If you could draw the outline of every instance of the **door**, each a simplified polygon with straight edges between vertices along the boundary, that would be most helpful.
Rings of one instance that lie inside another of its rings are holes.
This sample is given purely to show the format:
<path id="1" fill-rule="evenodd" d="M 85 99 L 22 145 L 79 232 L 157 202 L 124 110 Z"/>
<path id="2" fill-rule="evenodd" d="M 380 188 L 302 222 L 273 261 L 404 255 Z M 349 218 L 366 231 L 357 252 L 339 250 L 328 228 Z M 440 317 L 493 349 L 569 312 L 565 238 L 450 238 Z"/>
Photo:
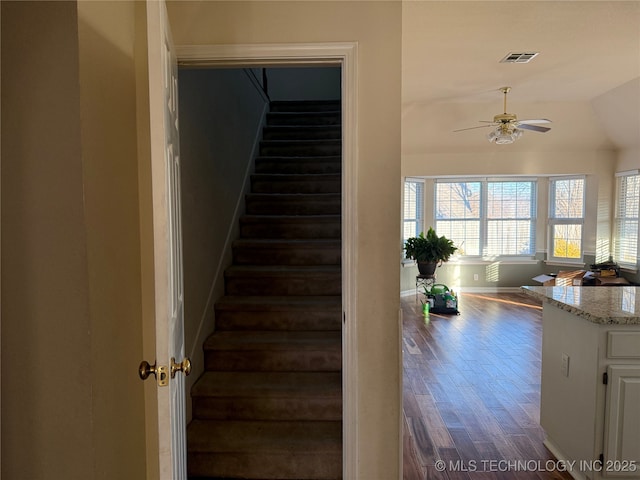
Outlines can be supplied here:
<path id="1" fill-rule="evenodd" d="M 177 65 L 164 1 L 147 0 L 147 14 L 148 65 L 149 71 L 149 97 L 153 210 L 156 353 L 156 364 L 158 369 L 165 369 L 156 373 L 158 384 L 157 392 L 160 480 L 186 480 L 186 428 L 184 375 L 189 373 L 190 365 L 184 357 L 183 290 L 180 187 L 180 166 L 178 120 L 178 100 Z"/>
<path id="2" fill-rule="evenodd" d="M 605 423 L 605 445 L 603 470 L 606 476 L 618 476 L 630 478 L 639 478 L 640 472 L 640 412 L 638 407 L 640 403 L 640 365 L 614 365 L 608 367 L 608 378 Z"/>

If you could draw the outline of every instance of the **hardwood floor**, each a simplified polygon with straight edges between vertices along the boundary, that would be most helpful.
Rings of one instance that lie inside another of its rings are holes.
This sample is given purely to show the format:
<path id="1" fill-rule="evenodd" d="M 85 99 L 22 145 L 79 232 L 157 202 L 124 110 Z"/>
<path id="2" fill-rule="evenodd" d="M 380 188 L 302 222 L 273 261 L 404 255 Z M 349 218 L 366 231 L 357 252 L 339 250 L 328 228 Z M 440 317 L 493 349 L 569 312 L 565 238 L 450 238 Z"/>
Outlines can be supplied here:
<path id="1" fill-rule="evenodd" d="M 420 302 L 413 296 L 403 297 L 401 303 L 403 311 L 404 433 L 404 480 L 513 479 L 568 479 L 572 478 L 543 445 L 544 434 L 539 424 L 541 350 L 541 305 L 525 294 L 468 294 L 460 294 L 460 316 L 431 314 L 426 319 L 422 314 Z"/>

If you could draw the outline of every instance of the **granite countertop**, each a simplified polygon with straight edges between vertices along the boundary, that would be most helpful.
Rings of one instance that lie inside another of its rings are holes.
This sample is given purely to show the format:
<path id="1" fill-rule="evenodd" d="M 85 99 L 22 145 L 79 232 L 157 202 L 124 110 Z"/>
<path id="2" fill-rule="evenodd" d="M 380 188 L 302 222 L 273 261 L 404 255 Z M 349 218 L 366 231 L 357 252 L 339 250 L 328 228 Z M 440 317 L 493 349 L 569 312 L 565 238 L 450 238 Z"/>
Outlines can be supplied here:
<path id="1" fill-rule="evenodd" d="M 538 299 L 581 317 L 593 323 L 605 325 L 640 325 L 640 287 L 632 286 L 613 287 L 595 286 L 586 287 L 574 286 L 555 286 L 551 287 L 535 286 L 525 286 L 521 289 L 526 293 Z"/>

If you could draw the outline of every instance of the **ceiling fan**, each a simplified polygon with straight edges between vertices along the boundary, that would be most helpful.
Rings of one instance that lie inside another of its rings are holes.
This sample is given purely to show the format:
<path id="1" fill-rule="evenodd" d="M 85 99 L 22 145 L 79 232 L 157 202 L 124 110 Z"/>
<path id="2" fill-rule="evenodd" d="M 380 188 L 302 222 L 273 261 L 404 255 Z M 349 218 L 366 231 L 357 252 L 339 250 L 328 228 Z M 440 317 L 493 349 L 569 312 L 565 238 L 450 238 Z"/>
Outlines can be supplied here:
<path id="1" fill-rule="evenodd" d="M 483 123 L 487 123 L 487 125 L 454 130 L 456 132 L 480 128 L 491 127 L 495 127 L 487 136 L 488 140 L 497 144 L 510 144 L 522 136 L 523 130 L 527 130 L 544 133 L 550 130 L 550 127 L 541 126 L 536 124 L 552 123 L 547 119 L 538 119 L 518 120 L 516 115 L 507 113 L 507 95 L 510 91 L 512 87 L 503 87 L 499 89 L 504 95 L 504 113 L 495 115 L 493 121 L 480 121 Z"/>

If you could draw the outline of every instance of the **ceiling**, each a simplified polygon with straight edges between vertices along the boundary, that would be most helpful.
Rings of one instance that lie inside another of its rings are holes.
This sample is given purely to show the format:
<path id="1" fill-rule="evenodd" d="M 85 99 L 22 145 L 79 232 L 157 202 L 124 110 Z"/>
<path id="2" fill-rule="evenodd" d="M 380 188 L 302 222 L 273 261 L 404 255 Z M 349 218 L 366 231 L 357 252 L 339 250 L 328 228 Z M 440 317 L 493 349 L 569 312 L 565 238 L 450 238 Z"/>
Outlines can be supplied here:
<path id="1" fill-rule="evenodd" d="M 445 1 L 403 1 L 402 68 L 402 154 L 484 151 L 506 148 L 520 150 L 639 148 L 640 143 L 640 1 L 601 2 L 597 1 Z M 517 114 L 519 119 L 547 118 L 553 121 L 551 131 L 546 133 L 527 132 L 514 144 L 505 146 L 490 144 L 485 137 L 491 128 L 483 128 L 454 133 L 455 129 L 480 126 L 479 120 L 491 120 L 495 114 L 503 113 L 503 94 L 498 90 L 504 86 L 513 87 L 508 97 L 507 112 Z M 538 56 L 526 64 L 498 63 L 510 52 L 539 52 Z"/>

